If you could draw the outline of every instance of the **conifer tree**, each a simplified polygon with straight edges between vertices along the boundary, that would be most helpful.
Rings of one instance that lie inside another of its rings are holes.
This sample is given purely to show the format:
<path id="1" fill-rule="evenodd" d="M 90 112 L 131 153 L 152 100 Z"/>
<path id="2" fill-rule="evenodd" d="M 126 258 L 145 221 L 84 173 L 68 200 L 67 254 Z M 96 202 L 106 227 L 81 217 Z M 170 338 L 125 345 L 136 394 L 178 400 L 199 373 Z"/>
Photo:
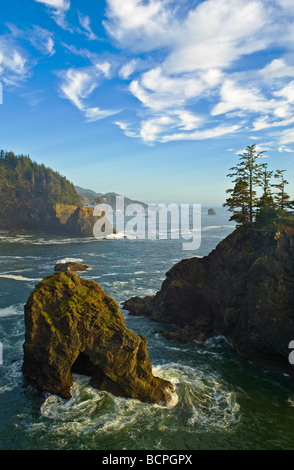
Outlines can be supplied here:
<path id="1" fill-rule="evenodd" d="M 226 191 L 231 195 L 224 204 L 233 214 L 230 220 L 235 220 L 242 224 L 253 224 L 254 218 L 254 211 L 258 204 L 258 200 L 256 191 L 256 187 L 261 184 L 262 176 L 262 169 L 261 164 L 258 163 L 258 159 L 262 156 L 264 152 L 257 153 L 255 144 L 247 147 L 245 152 L 239 155 L 240 157 L 240 162 L 234 167 L 230 169 L 231 173 L 227 176 L 235 178 L 232 183 L 235 183 L 234 188 Z"/>
<path id="2" fill-rule="evenodd" d="M 279 181 L 277 182 L 279 183 L 271 185 L 277 189 L 277 193 L 275 195 L 275 199 L 279 208 L 283 211 L 284 210 L 285 210 L 290 199 L 290 196 L 286 193 L 285 188 L 287 184 L 289 184 L 287 180 L 285 180 L 284 175 L 285 170 L 276 170 L 276 172 L 273 176 Z"/>

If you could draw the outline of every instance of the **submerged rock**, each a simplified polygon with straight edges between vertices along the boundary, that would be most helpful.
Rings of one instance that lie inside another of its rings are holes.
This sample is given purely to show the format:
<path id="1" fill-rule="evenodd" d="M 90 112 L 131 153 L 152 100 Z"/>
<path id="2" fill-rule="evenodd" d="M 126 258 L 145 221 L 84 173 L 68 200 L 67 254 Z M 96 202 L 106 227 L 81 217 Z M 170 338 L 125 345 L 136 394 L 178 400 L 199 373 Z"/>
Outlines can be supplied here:
<path id="1" fill-rule="evenodd" d="M 25 306 L 25 331 L 23 374 L 28 381 L 42 391 L 53 393 L 65 398 L 71 397 L 71 388 L 73 384 L 72 372 L 91 376 L 90 383 L 93 387 L 110 392 L 115 395 L 133 398 L 152 403 L 168 403 L 174 386 L 169 382 L 153 375 L 152 368 L 147 349 L 147 338 L 141 335 L 137 335 L 126 327 L 125 320 L 115 300 L 108 296 L 97 282 L 81 278 L 69 269 L 67 272 L 58 272 L 42 280 L 31 294 Z"/>
<path id="2" fill-rule="evenodd" d="M 286 227 L 277 232 L 253 230 L 240 228 L 236 230 L 219 244 L 209 255 L 202 258 L 185 259 L 176 264 L 167 274 L 160 290 L 155 296 L 142 298 L 135 297 L 126 301 L 123 306 L 130 314 L 150 316 L 152 319 L 177 325 L 178 331 L 165 333 L 167 337 L 183 341 L 199 340 L 203 341 L 212 336 L 221 335 L 231 342 L 241 356 L 265 368 L 285 372 L 294 376 L 294 367 L 289 362 L 289 344 L 294 338 L 294 228 Z"/>

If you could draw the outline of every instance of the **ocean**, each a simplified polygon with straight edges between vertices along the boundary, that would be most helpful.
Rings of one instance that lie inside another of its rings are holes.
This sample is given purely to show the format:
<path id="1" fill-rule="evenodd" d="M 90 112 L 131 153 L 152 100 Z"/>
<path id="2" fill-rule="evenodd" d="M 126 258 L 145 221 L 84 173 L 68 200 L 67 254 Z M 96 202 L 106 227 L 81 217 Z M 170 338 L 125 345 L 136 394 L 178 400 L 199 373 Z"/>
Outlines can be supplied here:
<path id="1" fill-rule="evenodd" d="M 78 260 L 90 266 L 90 270 L 79 275 L 96 281 L 121 305 L 129 297 L 150 295 L 159 290 L 167 272 L 174 264 L 184 258 L 209 254 L 219 242 L 235 229 L 224 208 L 217 208 L 217 215 L 208 215 L 205 208 L 202 213 L 201 246 L 196 251 L 183 251 L 181 239 L 144 239 L 113 237 L 106 239 L 74 239 L 32 234 L 13 236 L 0 232 L 0 340 L 1 344 L 0 385 L 0 450 L 190 450 L 229 449 L 294 449 L 294 380 L 288 376 L 263 370 L 238 356 L 232 346 L 222 337 L 215 337 L 204 343 L 175 343 L 165 338 L 162 333 L 170 326 L 146 318 L 131 316 L 122 309 L 127 326 L 138 334 L 144 334 L 148 339 L 148 350 L 155 374 L 172 381 L 176 388 L 172 401 L 166 406 L 142 403 L 137 400 L 115 397 L 109 393 L 91 388 L 88 377 L 75 375 L 71 399 L 67 400 L 54 395 L 41 393 L 24 382 L 21 369 L 25 328 L 23 307 L 30 293 L 38 281 L 52 273 L 57 262 L 63 260 Z"/>

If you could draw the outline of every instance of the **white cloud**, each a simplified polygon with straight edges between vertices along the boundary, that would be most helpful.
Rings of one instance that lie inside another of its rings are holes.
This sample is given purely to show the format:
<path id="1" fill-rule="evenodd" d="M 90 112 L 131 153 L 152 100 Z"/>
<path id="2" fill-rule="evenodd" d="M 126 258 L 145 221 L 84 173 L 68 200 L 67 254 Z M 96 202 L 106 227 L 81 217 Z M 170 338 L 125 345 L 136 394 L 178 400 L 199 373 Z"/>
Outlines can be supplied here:
<path id="1" fill-rule="evenodd" d="M 220 82 L 222 75 L 220 71 L 214 69 L 203 72 L 202 71 L 198 74 L 184 74 L 177 76 L 171 76 L 164 73 L 161 67 L 156 67 L 142 74 L 139 79 L 134 79 L 130 84 L 129 88 L 132 94 L 146 107 L 157 111 L 167 109 L 182 109 L 197 98 L 209 93 L 211 88 L 217 86 Z"/>
<path id="2" fill-rule="evenodd" d="M 279 78 L 290 77 L 294 77 L 294 66 L 288 65 L 283 57 L 278 59 L 275 59 L 269 64 L 258 72 L 265 80 L 270 80 Z"/>
<path id="3" fill-rule="evenodd" d="M 0 36 L 0 79 L 5 83 L 11 85 L 18 85 L 22 81 L 28 78 L 30 68 L 28 58 L 25 52 L 15 44 L 15 42 L 9 38 L 5 36 Z"/>
<path id="4" fill-rule="evenodd" d="M 293 153 L 294 151 L 294 150 L 290 148 L 285 146 L 286 145 L 283 145 L 279 147 L 278 150 L 281 154 L 282 152 Z"/>
<path id="5" fill-rule="evenodd" d="M 264 29 L 268 22 L 267 14 L 261 2 L 244 0 L 207 0 L 191 10 L 182 27 L 182 31 L 165 63 L 169 71 L 175 73 L 211 68 L 227 68 L 240 57 L 264 49 L 271 39 L 264 33 Z"/>
<path id="6" fill-rule="evenodd" d="M 285 127 L 293 124 L 294 122 L 294 116 L 293 116 L 288 119 L 280 120 L 274 120 L 269 118 L 271 117 L 267 116 L 263 116 L 265 117 L 260 117 L 253 122 L 253 129 L 251 130 L 258 131 L 263 130 L 268 128 L 281 127 Z"/>
<path id="7" fill-rule="evenodd" d="M 287 10 L 287 13 L 290 13 L 292 10 L 294 13 L 294 5 L 292 0 L 277 0 L 277 4 L 281 6 L 283 8 Z"/>
<path id="8" fill-rule="evenodd" d="M 100 63 L 97 62 L 94 64 L 97 70 L 101 72 L 105 75 L 105 77 L 109 78 L 110 77 L 111 65 L 109 62 L 106 62 Z"/>
<path id="9" fill-rule="evenodd" d="M 125 134 L 125 135 L 129 137 L 136 138 L 140 137 L 140 136 L 134 129 L 130 128 L 130 124 L 125 122 L 119 121 L 115 121 L 114 124 L 118 126 Z"/>
<path id="10" fill-rule="evenodd" d="M 38 26 L 34 25 L 32 30 L 27 32 L 28 38 L 35 48 L 42 52 L 42 53 L 52 55 L 55 53 L 54 46 L 54 34 L 49 31 Z"/>
<path id="11" fill-rule="evenodd" d="M 144 142 L 153 142 L 159 140 L 159 138 L 162 132 L 173 123 L 173 119 L 171 117 L 167 116 L 160 116 L 162 117 L 158 117 L 144 121 L 143 121 L 141 126 L 140 135 Z"/>
<path id="12" fill-rule="evenodd" d="M 85 15 L 85 16 L 79 13 L 79 22 L 83 29 L 84 29 L 84 33 L 90 41 L 91 40 L 97 40 L 98 38 L 94 32 L 93 31 L 90 25 L 91 25 L 91 21 L 89 17 L 90 16 Z"/>
<path id="13" fill-rule="evenodd" d="M 118 75 L 125 80 L 132 78 L 128 89 L 148 114 L 147 118 L 140 112 L 141 120 L 137 128 L 144 141 L 161 140 L 165 130 L 170 129 L 170 134 L 165 137 L 166 140 L 181 139 L 194 131 L 193 138 L 201 138 L 206 135 L 204 130 L 195 132 L 195 128 L 199 123 L 193 120 L 179 123 L 179 112 L 183 116 L 195 115 L 198 100 L 210 98 L 215 102 L 219 95 L 219 103 L 213 106 L 211 116 L 224 115 L 228 120 L 233 111 L 243 118 L 248 112 L 258 114 L 270 113 L 281 119 L 287 119 L 289 112 L 287 100 L 280 97 L 265 98 L 257 87 L 240 85 L 230 77 L 230 69 L 239 58 L 266 49 L 273 41 L 273 35 L 268 33 L 272 25 L 271 10 L 258 0 L 208 0 L 191 5 L 186 4 L 183 12 L 177 3 L 170 0 L 163 1 L 155 0 L 144 1 L 140 0 L 107 0 L 107 21 L 104 23 L 107 31 L 119 46 L 135 54 L 150 51 L 162 52 L 154 61 L 154 65 L 141 74 L 136 68 L 136 56 L 121 68 Z M 207 134 L 212 137 L 226 134 L 227 129 L 236 131 L 236 122 L 221 127 L 216 123 L 213 131 L 209 130 Z M 169 116 L 171 120 L 167 125 L 161 116 Z M 237 127 L 241 128 L 244 123 L 240 122 Z M 136 77 L 133 76 L 136 69 Z"/>
<path id="14" fill-rule="evenodd" d="M 241 128 L 237 125 L 233 125 L 231 126 L 218 126 L 214 128 L 204 129 L 193 132 L 187 133 L 181 133 L 163 136 L 161 139 L 161 142 L 165 142 L 181 140 L 203 140 L 215 138 L 233 134 Z"/>
<path id="15" fill-rule="evenodd" d="M 292 128 L 293 129 L 288 129 L 284 131 L 281 132 L 280 136 L 279 141 L 282 146 L 286 144 L 293 143 L 294 143 L 294 129 Z"/>
<path id="16" fill-rule="evenodd" d="M 267 11 L 259 0 L 207 0 L 196 5 L 184 18 L 177 16 L 174 4 L 169 1 L 152 0 L 145 2 L 138 0 L 108 0 L 108 19 L 105 23 L 105 27 L 110 35 L 123 46 L 127 46 L 135 51 L 153 50 L 168 46 L 170 50 L 164 64 L 167 70 L 176 73 L 206 68 L 212 68 L 227 67 L 241 56 L 264 49 L 272 39 L 270 35 L 265 34 L 265 28 L 269 23 Z"/>
<path id="17" fill-rule="evenodd" d="M 294 104 L 294 80 L 290 82 L 290 83 L 280 90 L 274 92 L 274 95 L 280 97 L 285 98 L 289 103 Z"/>
<path id="18" fill-rule="evenodd" d="M 64 29 L 66 29 L 70 30 L 70 29 L 66 21 L 66 13 L 70 8 L 70 0 L 35 0 L 35 2 L 44 4 L 46 6 L 52 10 L 52 16 L 58 25 Z"/>
<path id="19" fill-rule="evenodd" d="M 222 85 L 220 94 L 221 100 L 213 109 L 211 114 L 215 116 L 237 110 L 252 112 L 261 112 L 265 113 L 274 106 L 271 102 L 267 101 L 261 94 L 259 90 L 252 88 L 246 88 L 237 84 L 231 79 L 226 79 Z"/>
<path id="20" fill-rule="evenodd" d="M 110 116 L 119 112 L 118 110 L 114 110 L 100 109 L 99 107 L 87 105 L 86 100 L 98 86 L 99 82 L 98 80 L 101 75 L 101 71 L 99 72 L 97 66 L 85 69 L 68 69 L 63 76 L 63 80 L 60 86 L 62 96 L 66 98 L 74 104 L 78 109 L 84 113 L 87 121 L 95 121 Z"/>
<path id="21" fill-rule="evenodd" d="M 291 104 L 294 104 L 294 81 L 289 85 L 280 90 L 273 91 L 271 98 L 263 95 L 262 91 L 254 87 L 254 85 L 250 88 L 238 84 L 231 79 L 226 79 L 221 88 L 220 94 L 221 100 L 212 110 L 211 115 L 214 116 L 235 112 L 241 116 L 258 115 L 254 121 L 253 126 L 253 130 L 257 131 L 271 127 L 284 126 L 292 122 L 293 110 Z"/>
<path id="22" fill-rule="evenodd" d="M 124 79 L 129 79 L 130 77 L 136 69 L 137 64 L 137 60 L 136 59 L 132 59 L 132 60 L 128 62 L 121 67 L 119 71 L 119 76 Z"/>
<path id="23" fill-rule="evenodd" d="M 68 10 L 70 7 L 70 1 L 68 0 L 34 0 L 38 3 L 42 3 L 47 6 L 50 7 L 57 9 Z"/>
<path id="24" fill-rule="evenodd" d="M 167 44 L 174 33 L 171 29 L 172 21 L 172 14 L 165 6 L 167 2 L 163 2 L 159 0 L 150 0 L 144 3 L 140 0 L 107 0 L 107 12 L 108 20 L 104 22 L 104 25 L 110 35 L 117 41 L 135 50 L 151 50 L 163 44 Z"/>
<path id="25" fill-rule="evenodd" d="M 294 18 L 286 14 L 294 9 L 292 0 L 173 0 L 106 0 L 104 27 L 115 49 L 107 55 L 94 52 L 95 43 L 91 44 L 91 51 L 77 44 L 65 47 L 91 66 L 77 69 L 71 68 L 62 74 L 62 95 L 81 111 L 87 120 L 95 120 L 116 112 L 111 110 L 102 110 L 96 106 L 94 91 L 104 79 L 120 78 L 125 81 L 120 90 L 126 90 L 131 97 L 131 107 L 125 110 L 126 117 L 114 122 L 127 136 L 141 139 L 148 143 L 181 140 L 195 140 L 210 139 L 228 136 L 241 130 L 248 133 L 274 130 L 292 125 L 294 121 L 294 63 L 291 54 L 286 53 L 294 47 Z M 66 15 L 71 5 L 70 0 L 34 0 L 49 8 L 49 12 L 60 26 L 67 29 Z M 53 35 L 36 27 L 31 41 L 45 53 L 52 55 L 55 47 Z M 93 18 L 78 12 L 78 23 L 71 29 L 72 33 L 84 34 L 90 41 L 99 39 L 92 28 Z M 258 54 L 269 50 L 274 44 L 276 56 Z M 288 149 L 287 142 L 279 142 L 280 148 Z M 285 139 L 292 138 L 288 132 L 280 136 Z M 135 108 L 136 116 L 129 117 Z M 254 60 L 250 61 L 252 53 Z"/>

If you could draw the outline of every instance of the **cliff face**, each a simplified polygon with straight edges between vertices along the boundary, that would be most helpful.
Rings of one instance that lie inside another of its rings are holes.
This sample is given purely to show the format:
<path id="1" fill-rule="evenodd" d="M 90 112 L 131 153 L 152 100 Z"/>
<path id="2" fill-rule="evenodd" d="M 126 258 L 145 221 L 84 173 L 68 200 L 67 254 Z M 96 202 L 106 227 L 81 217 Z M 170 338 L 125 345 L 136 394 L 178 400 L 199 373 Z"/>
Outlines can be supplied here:
<path id="1" fill-rule="evenodd" d="M 240 355 L 247 359 L 269 369 L 281 371 L 294 375 L 294 369 L 288 362 L 290 340 L 294 340 L 294 228 L 287 227 L 276 233 L 253 230 L 237 229 L 217 246 L 217 248 L 204 258 L 193 258 L 181 261 L 169 271 L 160 291 L 153 297 L 140 298 L 136 297 L 125 302 L 124 308 L 132 314 L 149 316 L 153 319 L 171 323 L 179 327 L 178 331 L 168 334 L 172 338 L 185 341 L 194 340 L 204 340 L 211 336 L 220 335 L 224 336 L 233 344 Z"/>
<path id="2" fill-rule="evenodd" d="M 30 296 L 25 306 L 25 323 L 26 327 L 24 349 L 23 374 L 28 381 L 42 391 L 47 391 L 68 399 L 71 395 L 70 390 L 73 383 L 72 372 L 84 374 L 91 377 L 90 385 L 110 392 L 115 395 L 136 398 L 143 401 L 166 403 L 170 397 L 173 388 L 171 383 L 153 375 L 152 368 L 147 349 L 147 339 L 143 336 L 137 335 L 126 327 L 124 318 L 116 302 L 104 292 L 100 285 L 93 281 L 83 279 L 71 270 L 68 265 L 66 272 L 58 272 L 40 282 Z"/>
<path id="3" fill-rule="evenodd" d="M 63 204 L 59 204 L 52 207 L 36 201 L 31 201 L 30 204 L 23 204 L 21 208 L 16 204 L 7 211 L 4 208 L 0 209 L 0 229 L 4 230 L 15 231 L 27 230 L 35 232 L 44 232 L 48 234 L 72 237 L 93 237 L 93 228 L 96 221 L 100 218 L 93 215 L 94 208 L 86 208 Z"/>

